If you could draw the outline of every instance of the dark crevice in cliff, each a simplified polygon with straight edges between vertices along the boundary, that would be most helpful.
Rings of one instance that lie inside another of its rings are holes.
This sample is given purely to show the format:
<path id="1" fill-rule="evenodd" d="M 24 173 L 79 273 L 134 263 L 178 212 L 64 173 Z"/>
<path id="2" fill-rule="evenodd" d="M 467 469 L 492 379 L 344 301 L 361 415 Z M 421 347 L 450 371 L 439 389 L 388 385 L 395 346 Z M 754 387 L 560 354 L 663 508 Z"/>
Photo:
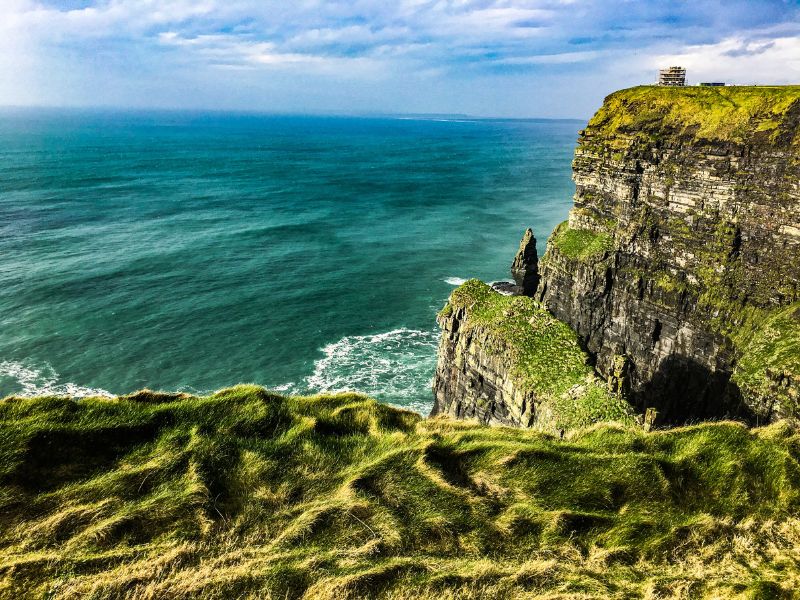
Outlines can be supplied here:
<path id="1" fill-rule="evenodd" d="M 744 421 L 749 424 L 756 424 L 758 416 L 743 403 L 740 391 L 730 380 L 731 373 L 724 371 L 713 371 L 697 360 L 684 356 L 671 356 L 662 362 L 659 368 L 642 388 L 630 394 L 630 400 L 641 412 L 648 408 L 655 408 L 658 412 L 657 424 L 674 426 L 705 420 L 730 418 Z"/>
<path id="2" fill-rule="evenodd" d="M 742 244 L 742 234 L 740 226 L 735 228 L 734 236 L 732 242 L 732 247 L 728 255 L 728 260 L 735 260 L 739 258 Z"/>
<path id="3" fill-rule="evenodd" d="M 662 324 L 660 320 L 656 319 L 653 327 L 653 331 L 651 336 L 652 342 L 654 346 L 658 343 L 661 337 L 662 329 Z"/>

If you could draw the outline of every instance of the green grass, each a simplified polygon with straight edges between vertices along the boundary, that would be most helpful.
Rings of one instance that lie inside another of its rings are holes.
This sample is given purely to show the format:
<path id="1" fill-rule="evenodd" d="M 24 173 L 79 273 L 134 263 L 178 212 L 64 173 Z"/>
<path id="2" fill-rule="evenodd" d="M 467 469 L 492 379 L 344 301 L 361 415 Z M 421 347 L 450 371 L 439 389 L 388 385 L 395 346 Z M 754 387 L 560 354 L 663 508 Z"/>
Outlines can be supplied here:
<path id="1" fill-rule="evenodd" d="M 733 380 L 745 394 L 751 397 L 763 397 L 774 398 L 781 404 L 780 413 L 787 415 L 800 415 L 800 397 L 798 399 L 800 366 L 800 303 L 795 303 L 787 307 L 770 312 L 764 311 L 751 311 L 750 319 L 742 326 L 734 339 L 742 354 L 733 375 Z"/>
<path id="2" fill-rule="evenodd" d="M 548 242 L 557 248 L 562 254 L 571 259 L 587 262 L 600 258 L 607 252 L 613 250 L 614 246 L 612 236 L 607 233 L 599 233 L 594 231 L 582 229 L 571 229 L 566 220 L 554 230 Z M 613 230 L 614 224 L 610 223 L 609 228 Z"/>
<path id="3" fill-rule="evenodd" d="M 796 155 L 800 155 L 800 134 L 787 113 L 800 110 L 800 86 L 735 86 L 719 88 L 640 86 L 616 92 L 607 97 L 603 105 L 590 121 L 586 129 L 589 135 L 605 140 L 615 149 L 623 149 L 634 139 L 653 141 L 667 137 L 716 142 L 754 142 L 774 144 L 791 148 Z"/>
<path id="4" fill-rule="evenodd" d="M 552 413 L 551 417 L 538 425 L 551 429 L 570 429 L 601 421 L 616 421 L 629 424 L 634 420 L 631 408 L 625 400 L 610 392 L 606 383 L 597 379 L 585 353 L 580 346 L 575 332 L 567 325 L 551 315 L 532 298 L 520 296 L 503 296 L 479 280 L 470 280 L 453 291 L 444 312 L 465 309 L 465 319 L 460 325 L 462 332 L 478 329 L 491 340 L 483 350 L 506 359 L 510 364 L 509 375 L 521 390 L 531 390 L 549 411 L 539 409 L 542 414 Z"/>
<path id="5" fill-rule="evenodd" d="M 629 427 L 602 425 L 572 432 L 564 440 L 531 431 L 486 427 L 445 419 L 426 420 L 355 394 L 288 399 L 254 386 L 240 386 L 205 397 L 143 393 L 115 399 L 11 398 L 0 401 L 0 596 L 7 598 L 439 598 L 788 598 L 800 588 L 800 435 L 784 423 L 753 431 L 734 423 L 716 423 L 650 433 Z"/>

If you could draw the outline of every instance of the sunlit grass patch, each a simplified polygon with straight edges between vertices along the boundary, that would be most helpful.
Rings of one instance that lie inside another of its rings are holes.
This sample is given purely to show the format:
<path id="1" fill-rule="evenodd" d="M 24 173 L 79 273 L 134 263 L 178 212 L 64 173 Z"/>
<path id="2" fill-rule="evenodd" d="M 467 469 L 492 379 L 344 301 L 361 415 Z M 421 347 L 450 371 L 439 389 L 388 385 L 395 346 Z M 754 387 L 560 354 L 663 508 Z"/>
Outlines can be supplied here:
<path id="1" fill-rule="evenodd" d="M 538 413 L 550 415 L 541 419 L 540 426 L 554 430 L 580 427 L 603 421 L 616 421 L 629 424 L 634 422 L 633 411 L 626 401 L 608 389 L 607 383 L 598 379 L 588 361 L 588 356 L 581 347 L 576 334 L 568 325 L 557 319 L 530 297 L 501 295 L 479 280 L 470 280 L 452 292 L 448 304 L 451 310 L 464 311 L 460 327 L 466 332 L 478 328 L 489 341 L 481 351 L 504 357 L 510 362 L 510 376 L 520 389 L 533 392 L 538 402 Z"/>
<path id="2" fill-rule="evenodd" d="M 114 399 L 7 399 L 0 401 L 0 450 L 3 456 L 0 570 L 0 597 L 75 598 L 247 597 L 258 598 L 446 598 L 703 597 L 788 597 L 800 584 L 800 476 L 798 432 L 784 423 L 752 431 L 736 423 L 717 423 L 649 433 L 632 426 L 600 424 L 572 431 L 563 439 L 532 431 L 484 427 L 441 418 L 427 420 L 353 393 L 289 399 L 254 386 L 240 386 L 206 397 L 140 394 Z"/>

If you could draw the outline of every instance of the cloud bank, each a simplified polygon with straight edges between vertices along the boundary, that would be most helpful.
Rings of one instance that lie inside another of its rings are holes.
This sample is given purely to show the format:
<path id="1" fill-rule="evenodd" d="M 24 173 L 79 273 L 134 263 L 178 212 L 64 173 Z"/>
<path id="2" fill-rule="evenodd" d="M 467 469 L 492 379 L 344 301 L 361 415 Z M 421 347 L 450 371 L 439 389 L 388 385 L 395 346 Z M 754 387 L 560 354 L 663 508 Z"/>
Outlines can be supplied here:
<path id="1" fill-rule="evenodd" d="M 672 63 L 687 65 L 691 80 L 720 80 L 735 83 L 800 83 L 800 7 L 795 0 L 735 0 L 663 2 L 659 0 L 394 0 L 332 0 L 4 0 L 0 21 L 0 104 L 207 108 L 293 112 L 430 112 L 504 116 L 586 117 L 612 90 L 653 80 L 657 68 Z"/>

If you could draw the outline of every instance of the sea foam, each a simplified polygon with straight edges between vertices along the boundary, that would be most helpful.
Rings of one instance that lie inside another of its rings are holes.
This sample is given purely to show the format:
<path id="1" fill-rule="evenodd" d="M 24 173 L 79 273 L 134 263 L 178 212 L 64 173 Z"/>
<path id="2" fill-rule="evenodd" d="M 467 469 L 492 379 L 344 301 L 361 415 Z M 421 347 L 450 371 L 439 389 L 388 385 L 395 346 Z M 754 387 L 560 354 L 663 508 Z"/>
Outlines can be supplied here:
<path id="1" fill-rule="evenodd" d="M 448 284 L 455 286 L 459 286 L 465 283 L 466 283 L 467 279 L 462 278 L 458 277 L 448 277 L 443 280 L 443 281 Z"/>
<path id="2" fill-rule="evenodd" d="M 55 370 L 48 364 L 38 367 L 31 364 L 12 361 L 2 361 L 0 365 L 0 378 L 10 379 L 14 382 L 11 387 L 13 395 L 25 397 L 44 396 L 99 397 L 114 397 L 112 393 L 102 389 L 81 386 L 70 382 L 60 382 L 59 377 Z"/>
<path id="3" fill-rule="evenodd" d="M 396 405 L 422 413 L 429 412 L 432 402 L 430 386 L 436 362 L 436 350 L 439 334 L 434 330 L 427 331 L 402 328 L 378 334 L 347 336 L 322 348 L 324 356 L 315 362 L 313 373 L 304 380 L 307 390 L 312 393 L 348 391 L 357 391 Z"/>

